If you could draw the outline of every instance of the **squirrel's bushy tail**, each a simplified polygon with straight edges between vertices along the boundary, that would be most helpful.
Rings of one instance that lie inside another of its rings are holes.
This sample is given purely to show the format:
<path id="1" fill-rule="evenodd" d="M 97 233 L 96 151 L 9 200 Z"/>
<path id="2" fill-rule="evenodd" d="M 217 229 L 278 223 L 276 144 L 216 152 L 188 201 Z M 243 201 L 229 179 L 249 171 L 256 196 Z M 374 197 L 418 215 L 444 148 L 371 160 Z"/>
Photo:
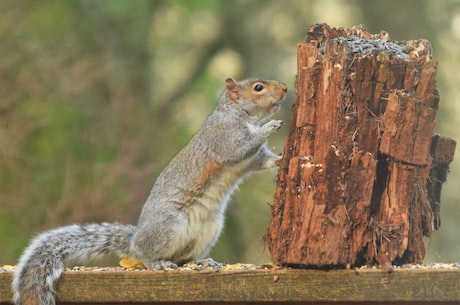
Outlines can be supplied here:
<path id="1" fill-rule="evenodd" d="M 122 255 L 129 254 L 129 241 L 136 227 L 127 225 L 103 223 L 104 224 L 74 225 L 58 228 L 38 235 L 25 250 L 19 261 L 19 266 L 13 277 L 12 287 L 14 294 L 14 304 L 19 305 L 55 305 L 54 288 L 55 283 L 63 271 L 67 262 L 79 262 L 88 261 L 112 252 Z"/>

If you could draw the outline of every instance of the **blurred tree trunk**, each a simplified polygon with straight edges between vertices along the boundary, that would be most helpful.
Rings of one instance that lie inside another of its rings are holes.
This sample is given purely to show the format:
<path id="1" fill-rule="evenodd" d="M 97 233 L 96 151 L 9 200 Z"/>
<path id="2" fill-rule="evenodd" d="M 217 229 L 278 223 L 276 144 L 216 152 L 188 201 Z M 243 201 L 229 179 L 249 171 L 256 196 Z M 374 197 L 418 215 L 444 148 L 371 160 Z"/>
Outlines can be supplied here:
<path id="1" fill-rule="evenodd" d="M 135 222 L 145 198 L 145 190 L 151 186 L 152 174 L 155 169 L 150 166 L 139 166 L 139 164 L 152 164 L 150 152 L 158 147 L 152 147 L 150 139 L 162 127 L 159 121 L 163 116 L 160 110 L 152 106 L 151 99 L 152 75 L 152 56 L 150 40 L 152 17 L 163 3 L 159 1 L 149 1 L 138 5 L 120 4 L 119 11 L 104 4 L 92 1 L 79 1 L 76 8 L 89 25 L 91 30 L 85 38 L 93 50 L 99 50 L 95 54 L 100 58 L 100 67 L 103 79 L 96 93 L 107 96 L 101 96 L 101 100 L 107 100 L 108 104 L 100 103 L 98 108 L 102 111 L 97 116 L 103 118 L 117 136 L 117 155 L 110 168 L 113 177 L 121 177 L 124 181 L 124 186 L 131 196 L 125 204 L 125 208 L 119 210 L 118 215 L 112 215 L 113 218 L 120 219 L 125 222 Z M 89 215 L 85 215 L 81 218 L 96 221 L 106 220 L 108 211 L 103 211 L 103 215 L 95 218 L 91 210 Z"/>
<path id="2" fill-rule="evenodd" d="M 334 29 L 324 24 L 311 27 L 306 42 L 298 46 L 297 100 L 292 113 L 292 124 L 281 164 L 278 184 L 272 208 L 272 216 L 266 239 L 273 260 L 278 263 L 305 265 L 354 265 L 366 263 L 388 267 L 392 264 L 421 263 L 425 253 L 423 237 L 431 235 L 434 217 L 435 229 L 439 221 L 439 199 L 440 189 L 455 150 L 455 141 L 440 137 L 432 141 L 439 98 L 435 82 L 436 62 L 431 60 L 431 47 L 428 41 L 412 41 L 401 43 L 387 42 L 388 34 L 370 35 L 361 26 L 350 29 Z M 440 171 L 429 170 L 442 163 Z M 433 207 L 437 207 L 437 215 L 433 215 Z"/>

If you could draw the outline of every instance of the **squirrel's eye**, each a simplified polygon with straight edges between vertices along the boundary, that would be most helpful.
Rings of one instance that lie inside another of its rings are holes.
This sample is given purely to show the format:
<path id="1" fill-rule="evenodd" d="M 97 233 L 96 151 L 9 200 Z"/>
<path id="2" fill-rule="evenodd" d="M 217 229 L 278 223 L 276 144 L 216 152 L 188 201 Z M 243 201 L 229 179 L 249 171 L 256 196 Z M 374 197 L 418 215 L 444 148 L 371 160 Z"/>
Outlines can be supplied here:
<path id="1" fill-rule="evenodd" d="M 254 86 L 254 90 L 258 92 L 261 92 L 265 87 L 261 84 L 257 84 Z"/>

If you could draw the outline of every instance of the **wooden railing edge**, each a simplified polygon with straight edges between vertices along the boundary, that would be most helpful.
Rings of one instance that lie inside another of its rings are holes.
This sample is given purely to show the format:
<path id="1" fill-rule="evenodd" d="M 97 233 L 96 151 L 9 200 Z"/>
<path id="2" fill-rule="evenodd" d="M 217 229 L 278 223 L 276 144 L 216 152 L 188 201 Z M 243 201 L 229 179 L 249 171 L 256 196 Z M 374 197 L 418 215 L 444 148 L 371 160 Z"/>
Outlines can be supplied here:
<path id="1" fill-rule="evenodd" d="M 263 302 L 289 303 L 296 302 L 314 303 L 319 302 L 333 302 L 339 304 L 352 304 L 358 302 L 390 302 L 394 304 L 422 303 L 451 304 L 460 303 L 460 267 L 451 269 L 399 269 L 389 273 L 380 269 L 321 270 L 278 269 L 262 270 L 214 271 L 159 271 L 141 270 L 127 271 L 123 270 L 109 271 L 66 271 L 57 284 L 58 303 L 78 303 L 89 304 L 112 303 L 186 303 L 225 302 L 230 303 L 252 302 L 256 303 Z M 11 287 L 12 272 L 2 272 L 0 276 L 0 304 L 10 304 L 12 296 Z"/>

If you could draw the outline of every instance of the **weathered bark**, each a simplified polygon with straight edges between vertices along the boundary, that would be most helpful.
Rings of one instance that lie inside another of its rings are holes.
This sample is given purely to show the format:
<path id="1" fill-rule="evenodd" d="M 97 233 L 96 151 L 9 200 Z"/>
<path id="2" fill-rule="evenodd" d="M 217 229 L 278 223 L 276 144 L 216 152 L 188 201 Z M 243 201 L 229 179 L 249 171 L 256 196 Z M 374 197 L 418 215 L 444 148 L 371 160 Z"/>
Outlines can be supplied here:
<path id="1" fill-rule="evenodd" d="M 431 59 L 431 47 L 428 41 L 391 42 L 387 33 L 371 35 L 361 27 L 335 29 L 323 24 L 311 27 L 305 42 L 298 45 L 297 101 L 293 108 L 290 130 L 280 167 L 278 185 L 272 207 L 271 221 L 265 238 L 273 260 L 277 263 L 314 266 L 376 264 L 387 267 L 393 264 L 420 263 L 425 255 L 423 236 L 430 236 L 434 225 L 436 229 L 440 223 L 439 217 L 440 191 L 455 150 L 455 141 L 437 136 L 432 141 L 439 98 L 435 81 L 436 62 Z"/>

